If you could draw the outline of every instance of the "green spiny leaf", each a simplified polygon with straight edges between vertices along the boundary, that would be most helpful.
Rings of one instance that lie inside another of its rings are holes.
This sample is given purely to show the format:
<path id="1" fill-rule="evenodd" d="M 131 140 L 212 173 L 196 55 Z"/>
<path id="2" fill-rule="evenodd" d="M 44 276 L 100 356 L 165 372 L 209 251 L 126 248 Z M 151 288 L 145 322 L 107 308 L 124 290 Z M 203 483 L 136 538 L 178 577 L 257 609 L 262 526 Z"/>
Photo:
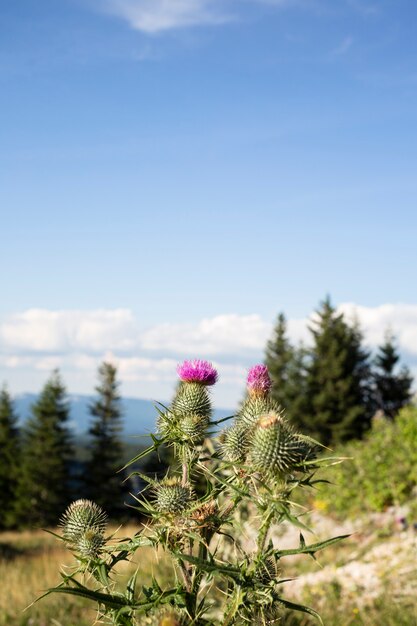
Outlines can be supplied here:
<path id="1" fill-rule="evenodd" d="M 275 557 L 280 558 L 286 556 L 300 554 L 312 554 L 329 546 L 337 543 L 351 536 L 349 535 L 342 535 L 334 538 L 313 544 L 308 545 L 302 545 L 298 548 L 283 550 L 278 550 L 274 551 Z"/>
<path id="2" fill-rule="evenodd" d="M 317 619 L 322 626 L 324 626 L 323 622 L 320 616 L 316 611 L 309 607 L 299 604 L 291 602 L 280 597 L 279 602 L 283 604 L 287 608 L 296 611 L 305 613 L 311 615 Z"/>

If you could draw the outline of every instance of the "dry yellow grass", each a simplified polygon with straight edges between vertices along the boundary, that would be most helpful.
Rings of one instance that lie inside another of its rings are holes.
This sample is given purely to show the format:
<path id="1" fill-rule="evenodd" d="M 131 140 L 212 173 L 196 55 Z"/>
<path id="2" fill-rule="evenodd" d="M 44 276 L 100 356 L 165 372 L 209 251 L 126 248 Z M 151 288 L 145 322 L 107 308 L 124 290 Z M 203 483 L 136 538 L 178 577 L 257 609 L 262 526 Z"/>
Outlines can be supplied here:
<path id="1" fill-rule="evenodd" d="M 73 562 L 73 557 L 57 539 L 43 531 L 0 533 L 0 626 L 89 626 L 94 622 L 96 614 L 93 606 L 89 603 L 56 594 L 47 598 L 25 610 L 32 602 L 49 588 L 57 585 L 60 581 L 59 573 L 63 565 L 70 566 Z M 118 570 L 121 581 L 140 563 L 140 582 L 149 581 L 153 572 L 153 554 L 151 549 L 141 549 L 137 563 L 121 563 Z M 119 530 L 116 537 L 122 538 L 133 535 L 139 528 L 131 526 Z"/>

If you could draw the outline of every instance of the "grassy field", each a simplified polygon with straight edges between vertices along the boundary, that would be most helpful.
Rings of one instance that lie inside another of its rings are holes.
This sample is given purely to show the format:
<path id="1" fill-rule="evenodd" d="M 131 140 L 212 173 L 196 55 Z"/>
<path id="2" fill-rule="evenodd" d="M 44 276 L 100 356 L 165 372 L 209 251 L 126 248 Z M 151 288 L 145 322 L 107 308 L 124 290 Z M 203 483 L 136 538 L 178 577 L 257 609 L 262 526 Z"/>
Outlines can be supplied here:
<path id="1" fill-rule="evenodd" d="M 382 516 L 379 521 L 374 519 L 342 544 L 323 552 L 317 565 L 312 559 L 301 558 L 284 562 L 285 575 L 298 577 L 298 582 L 287 586 L 285 594 L 297 600 L 302 600 L 319 610 L 327 626 L 417 626 L 417 536 L 401 533 L 388 526 L 374 527 L 379 523 L 387 523 Z M 59 583 L 59 572 L 63 564 L 70 568 L 73 557 L 53 536 L 42 531 L 0 534 L 0 626 L 90 626 L 95 622 L 96 614 L 90 603 L 54 594 L 38 603 L 31 603 L 47 589 Z M 140 553 L 140 569 L 139 584 L 150 582 L 153 573 L 167 577 L 167 569 L 161 560 L 155 561 L 153 551 L 143 548 Z M 316 623 L 309 618 L 293 615 L 283 616 L 282 626 L 309 626 Z M 118 571 L 121 584 L 138 564 L 122 564 Z M 276 538 L 277 542 L 297 543 L 296 537 L 283 535 Z M 131 535 L 138 529 L 132 526 L 119 531 L 120 538 Z M 375 577 L 379 578 L 380 590 L 374 595 L 372 582 Z M 316 521 L 319 531 L 327 534 L 334 529 L 328 527 L 320 529 L 320 521 Z"/>
<path id="2" fill-rule="evenodd" d="M 58 595 L 51 595 L 38 603 L 32 604 L 36 598 L 43 594 L 49 587 L 57 585 L 60 581 L 59 572 L 63 565 L 70 567 L 73 562 L 73 557 L 57 539 L 42 530 L 32 532 L 10 532 L 0 534 L 0 626 L 90 626 L 94 623 L 96 614 L 90 603 Z M 154 559 L 150 549 L 142 548 L 140 583 L 150 581 L 154 567 L 159 568 L 158 564 L 154 565 Z M 137 567 L 136 563 L 129 564 L 121 563 L 118 570 L 121 583 Z M 118 533 L 120 537 L 132 535 L 138 528 L 127 527 Z"/>

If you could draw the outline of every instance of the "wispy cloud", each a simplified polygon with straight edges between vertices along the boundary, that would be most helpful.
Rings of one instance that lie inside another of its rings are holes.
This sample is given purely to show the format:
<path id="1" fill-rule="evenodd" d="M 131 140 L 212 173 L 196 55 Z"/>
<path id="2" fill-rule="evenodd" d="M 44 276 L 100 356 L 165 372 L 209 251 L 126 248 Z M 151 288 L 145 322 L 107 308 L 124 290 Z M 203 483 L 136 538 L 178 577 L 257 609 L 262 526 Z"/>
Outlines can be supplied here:
<path id="1" fill-rule="evenodd" d="M 166 32 L 172 30 L 198 26 L 224 24 L 240 20 L 245 12 L 245 5 L 257 5 L 279 10 L 291 7 L 299 7 L 309 10 L 322 10 L 327 4 L 331 5 L 333 0 L 87 0 L 96 11 L 109 14 L 124 20 L 134 29 L 147 34 L 154 34 Z M 372 15 L 378 12 L 376 5 L 366 0 L 344 0 L 351 10 L 364 16 Z M 344 42 L 344 46 L 350 47 L 351 43 Z"/>
<path id="2" fill-rule="evenodd" d="M 232 14 L 225 9 L 225 3 L 218 0 L 105 0 L 95 5 L 102 10 L 126 20 L 134 29 L 151 34 L 174 29 L 200 25 L 217 24 L 228 22 L 234 19 Z"/>
<path id="3" fill-rule="evenodd" d="M 97 10 L 113 15 L 127 21 L 133 29 L 149 34 L 154 34 L 171 30 L 193 26 L 216 25 L 232 22 L 238 19 L 245 4 L 269 5 L 276 8 L 280 8 L 290 5 L 298 4 L 301 0 L 241 0 L 237 2 L 233 0 L 90 0 Z"/>
<path id="4" fill-rule="evenodd" d="M 333 57 L 334 56 L 341 56 L 347 53 L 352 46 L 354 41 L 352 36 L 346 36 L 340 43 L 332 52 Z"/>
<path id="5" fill-rule="evenodd" d="M 353 9 L 361 14 L 365 16 L 370 16 L 379 14 L 380 8 L 375 2 L 371 2 L 367 0 L 347 0 L 347 4 Z"/>

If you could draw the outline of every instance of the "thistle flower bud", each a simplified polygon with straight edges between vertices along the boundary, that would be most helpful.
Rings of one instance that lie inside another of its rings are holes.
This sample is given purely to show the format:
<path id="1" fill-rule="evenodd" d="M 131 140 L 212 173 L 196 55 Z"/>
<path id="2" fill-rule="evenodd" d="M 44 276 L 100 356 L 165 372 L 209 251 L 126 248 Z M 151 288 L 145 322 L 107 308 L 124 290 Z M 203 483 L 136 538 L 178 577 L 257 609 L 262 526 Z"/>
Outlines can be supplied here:
<path id="1" fill-rule="evenodd" d="M 309 455 L 311 448 L 302 440 L 298 436 L 283 418 L 281 414 L 272 411 L 260 417 L 254 430 L 251 442 L 250 457 L 253 465 L 255 469 L 268 475 L 272 475 L 278 477 L 284 473 L 288 473 L 301 468 L 302 463 Z"/>
<path id="2" fill-rule="evenodd" d="M 243 403 L 241 408 L 237 415 L 237 421 L 248 428 L 252 427 L 257 423 L 260 416 L 273 411 L 277 413 L 282 413 L 280 406 L 267 395 L 262 396 L 260 395 L 249 395 Z"/>
<path id="3" fill-rule="evenodd" d="M 219 516 L 219 509 L 218 505 L 216 501 L 212 501 L 202 504 L 200 507 L 193 511 L 190 517 L 194 520 L 199 528 L 208 527 L 206 528 L 216 529 L 221 523 Z"/>
<path id="4" fill-rule="evenodd" d="M 69 547 L 83 556 L 94 557 L 98 555 L 105 540 L 104 535 L 106 529 L 107 519 L 107 514 L 96 504 L 89 500 L 81 499 L 74 502 L 67 508 L 60 521 L 60 525 L 63 529 L 63 536 Z"/>
<path id="5" fill-rule="evenodd" d="M 248 447 L 248 436 L 247 429 L 238 422 L 233 425 L 224 432 L 223 436 L 223 440 L 221 448 L 222 455 L 225 460 L 232 463 L 244 461 Z"/>
<path id="6" fill-rule="evenodd" d="M 186 510 L 192 501 L 193 495 L 192 490 L 190 485 L 183 485 L 179 478 L 171 478 L 165 479 L 155 487 L 155 505 L 157 510 L 163 513 L 172 514 L 177 514 Z"/>
<path id="7" fill-rule="evenodd" d="M 271 387 L 271 381 L 268 370 L 267 366 L 262 364 L 258 364 L 250 368 L 247 378 L 247 388 L 249 395 L 254 396 L 265 397 L 269 394 Z"/>
<path id="8" fill-rule="evenodd" d="M 181 381 L 188 383 L 197 383 L 201 385 L 205 385 L 210 386 L 215 384 L 218 378 L 217 370 L 214 368 L 212 364 L 207 361 L 195 359 L 197 360 L 185 361 L 177 367 L 177 372 Z"/>
<path id="9" fill-rule="evenodd" d="M 89 529 L 79 536 L 75 546 L 79 554 L 86 557 L 91 558 L 98 556 L 105 541 L 104 536 L 99 532 L 93 529 Z"/>
<path id="10" fill-rule="evenodd" d="M 191 414 L 183 416 L 179 423 L 179 427 L 183 434 L 185 439 L 195 444 L 197 443 L 201 443 L 205 437 L 205 433 L 209 424 L 209 417 L 196 414 Z"/>
<path id="11" fill-rule="evenodd" d="M 168 437 L 172 432 L 172 428 L 175 423 L 175 418 L 170 411 L 166 411 L 165 413 L 161 413 L 158 415 L 156 424 L 158 433 L 164 437 Z"/>
<path id="12" fill-rule="evenodd" d="M 172 404 L 171 409 L 175 416 L 194 415 L 203 416 L 209 418 L 211 414 L 211 404 L 209 395 L 205 386 L 196 382 L 190 382 L 181 386 Z"/>
<path id="13" fill-rule="evenodd" d="M 272 557 L 268 557 L 263 561 L 257 564 L 257 567 L 255 573 L 255 579 L 262 584 L 267 584 L 272 581 L 276 580 L 278 576 L 278 570 L 276 562 Z"/>

